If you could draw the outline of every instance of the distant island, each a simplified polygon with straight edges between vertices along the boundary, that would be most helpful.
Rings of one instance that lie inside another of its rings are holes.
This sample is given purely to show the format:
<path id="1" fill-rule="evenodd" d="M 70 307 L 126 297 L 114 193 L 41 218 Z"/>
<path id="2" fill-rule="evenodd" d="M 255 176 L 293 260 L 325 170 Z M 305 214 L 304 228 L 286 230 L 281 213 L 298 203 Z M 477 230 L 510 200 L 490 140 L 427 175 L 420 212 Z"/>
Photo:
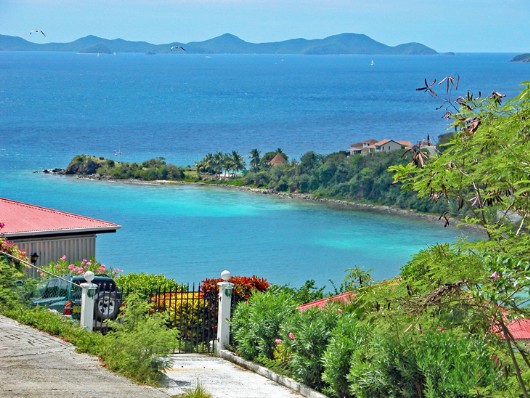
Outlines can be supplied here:
<path id="1" fill-rule="evenodd" d="M 172 53 L 183 55 L 190 53 L 197 54 L 297 54 L 320 55 L 355 54 L 378 55 L 435 55 L 439 52 L 420 43 L 407 43 L 394 46 L 389 46 L 374 40 L 364 34 L 344 33 L 327 37 L 323 39 L 314 39 L 310 40 L 301 38 L 277 42 L 257 43 L 247 42 L 232 34 L 227 33 L 205 41 L 184 43 L 176 42 L 157 45 L 142 41 L 129 41 L 121 39 L 115 39 L 111 40 L 91 35 L 76 40 L 68 43 L 47 43 L 41 44 L 30 42 L 22 38 L 14 36 L 0 35 L 0 51 L 45 51 L 91 53 L 144 53 L 148 54 L 167 53 Z M 172 47 L 183 47 L 186 51 L 171 51 Z M 104 49 L 104 51 L 95 51 L 98 49 Z"/>
<path id="2" fill-rule="evenodd" d="M 524 54 L 518 55 L 513 58 L 512 61 L 513 62 L 530 62 L 530 53 L 526 53 Z"/>

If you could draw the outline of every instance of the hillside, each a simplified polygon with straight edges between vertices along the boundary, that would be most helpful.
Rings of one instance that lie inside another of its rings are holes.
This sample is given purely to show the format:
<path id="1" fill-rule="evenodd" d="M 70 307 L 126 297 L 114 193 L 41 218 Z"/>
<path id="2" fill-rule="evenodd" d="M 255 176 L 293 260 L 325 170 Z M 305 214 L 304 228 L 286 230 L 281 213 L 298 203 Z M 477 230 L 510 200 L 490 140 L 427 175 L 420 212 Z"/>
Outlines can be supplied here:
<path id="1" fill-rule="evenodd" d="M 183 46 L 187 53 L 210 54 L 310 54 L 319 55 L 334 54 L 407 55 L 434 55 L 438 53 L 434 50 L 420 43 L 406 43 L 392 47 L 376 41 L 363 34 L 345 33 L 318 39 L 309 40 L 301 38 L 278 42 L 258 43 L 247 42 L 234 35 L 228 33 L 205 41 L 184 43 L 178 42 L 157 45 L 142 41 L 129 41 L 121 39 L 115 39 L 111 40 L 91 35 L 76 40 L 68 43 L 52 43 L 36 44 L 19 37 L 0 35 L 0 51 L 51 51 L 74 52 L 87 52 L 87 49 L 104 48 L 113 53 L 171 53 L 171 46 Z M 181 55 L 185 52 L 177 52 Z"/>
<path id="2" fill-rule="evenodd" d="M 524 54 L 518 55 L 514 57 L 511 61 L 514 62 L 530 62 L 530 53 L 526 53 Z"/>

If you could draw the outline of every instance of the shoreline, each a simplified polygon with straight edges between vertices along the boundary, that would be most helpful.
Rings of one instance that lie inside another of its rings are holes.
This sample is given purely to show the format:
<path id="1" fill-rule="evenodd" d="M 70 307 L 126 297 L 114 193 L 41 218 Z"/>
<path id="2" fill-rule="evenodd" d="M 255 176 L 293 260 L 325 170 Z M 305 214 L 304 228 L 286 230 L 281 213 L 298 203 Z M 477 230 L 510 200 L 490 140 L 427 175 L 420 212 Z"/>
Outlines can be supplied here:
<path id="1" fill-rule="evenodd" d="M 277 192 L 267 189 L 256 188 L 245 186 L 239 186 L 224 184 L 212 183 L 208 183 L 197 181 L 181 181 L 159 180 L 147 181 L 131 179 L 124 179 L 124 180 L 101 177 L 73 175 L 68 175 L 56 173 L 47 173 L 53 175 L 92 181 L 138 185 L 163 186 L 163 185 L 209 187 L 239 191 L 262 195 L 268 195 L 275 198 L 311 202 L 331 207 L 343 209 L 348 209 L 386 214 L 420 219 L 432 223 L 445 223 L 436 214 L 422 213 L 408 209 L 402 209 L 390 206 L 356 202 L 341 199 L 323 198 L 316 197 L 311 194 L 283 192 Z M 451 222 L 448 228 L 454 228 L 481 234 L 485 234 L 484 230 L 479 226 L 465 224 L 461 224 L 459 220 L 455 218 L 450 218 Z"/>

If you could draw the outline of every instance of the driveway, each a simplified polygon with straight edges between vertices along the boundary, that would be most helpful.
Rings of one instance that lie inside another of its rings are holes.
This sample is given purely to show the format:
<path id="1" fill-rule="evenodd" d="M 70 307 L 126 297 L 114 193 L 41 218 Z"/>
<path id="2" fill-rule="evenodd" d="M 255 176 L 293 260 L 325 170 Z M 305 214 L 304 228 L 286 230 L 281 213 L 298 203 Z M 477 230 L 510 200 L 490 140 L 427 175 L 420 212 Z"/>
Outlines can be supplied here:
<path id="1" fill-rule="evenodd" d="M 97 358 L 75 352 L 75 347 L 71 344 L 0 315 L 0 398 L 23 397 L 30 398 L 67 397 L 90 398 L 164 398 L 191 390 L 199 383 L 215 398 L 227 397 L 256 398 L 272 397 L 277 398 L 288 398 L 302 396 L 266 378 L 223 359 L 204 355 L 182 354 L 172 356 L 173 364 L 166 372 L 165 387 L 156 389 L 151 387 L 137 385 L 127 379 L 117 375 L 102 367 Z"/>

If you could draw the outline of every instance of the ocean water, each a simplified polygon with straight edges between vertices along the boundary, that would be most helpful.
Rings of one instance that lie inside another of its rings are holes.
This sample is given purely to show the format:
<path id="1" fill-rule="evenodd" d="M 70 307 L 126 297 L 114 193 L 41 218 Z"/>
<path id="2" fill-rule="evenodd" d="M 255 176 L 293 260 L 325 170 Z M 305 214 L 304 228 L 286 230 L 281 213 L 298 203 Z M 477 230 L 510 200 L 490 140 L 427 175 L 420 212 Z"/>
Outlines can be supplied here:
<path id="1" fill-rule="evenodd" d="M 236 150 L 246 156 L 253 147 L 265 152 L 279 147 L 293 159 L 310 150 L 326 153 L 347 149 L 351 143 L 370 138 L 391 138 L 415 141 L 445 133 L 447 126 L 437 100 L 415 90 L 423 81 L 459 73 L 460 87 L 453 98 L 469 90 L 486 94 L 494 90 L 513 96 L 520 91 L 520 83 L 530 78 L 530 65 L 508 62 L 515 54 L 458 54 L 454 56 L 378 56 L 373 67 L 368 56 L 203 55 L 164 55 L 122 54 L 101 56 L 60 53 L 0 52 L 0 196 L 108 220 L 123 225 L 118 233 L 98 236 L 98 259 L 128 272 L 155 272 L 191 282 L 218 275 L 223 268 L 240 275 L 258 274 L 276 283 L 300 284 L 311 278 L 324 285 L 330 279 L 340 284 L 346 268 L 357 265 L 372 269 L 376 279 L 393 277 L 412 254 L 429 244 L 456 240 L 461 232 L 413 219 L 358 211 L 335 209 L 320 205 L 214 188 L 157 186 L 86 181 L 34 173 L 45 168 L 64 167 L 74 155 L 82 153 L 114 158 L 118 147 L 123 161 L 140 161 L 160 156 L 177 165 L 192 165 L 209 152 Z"/>

